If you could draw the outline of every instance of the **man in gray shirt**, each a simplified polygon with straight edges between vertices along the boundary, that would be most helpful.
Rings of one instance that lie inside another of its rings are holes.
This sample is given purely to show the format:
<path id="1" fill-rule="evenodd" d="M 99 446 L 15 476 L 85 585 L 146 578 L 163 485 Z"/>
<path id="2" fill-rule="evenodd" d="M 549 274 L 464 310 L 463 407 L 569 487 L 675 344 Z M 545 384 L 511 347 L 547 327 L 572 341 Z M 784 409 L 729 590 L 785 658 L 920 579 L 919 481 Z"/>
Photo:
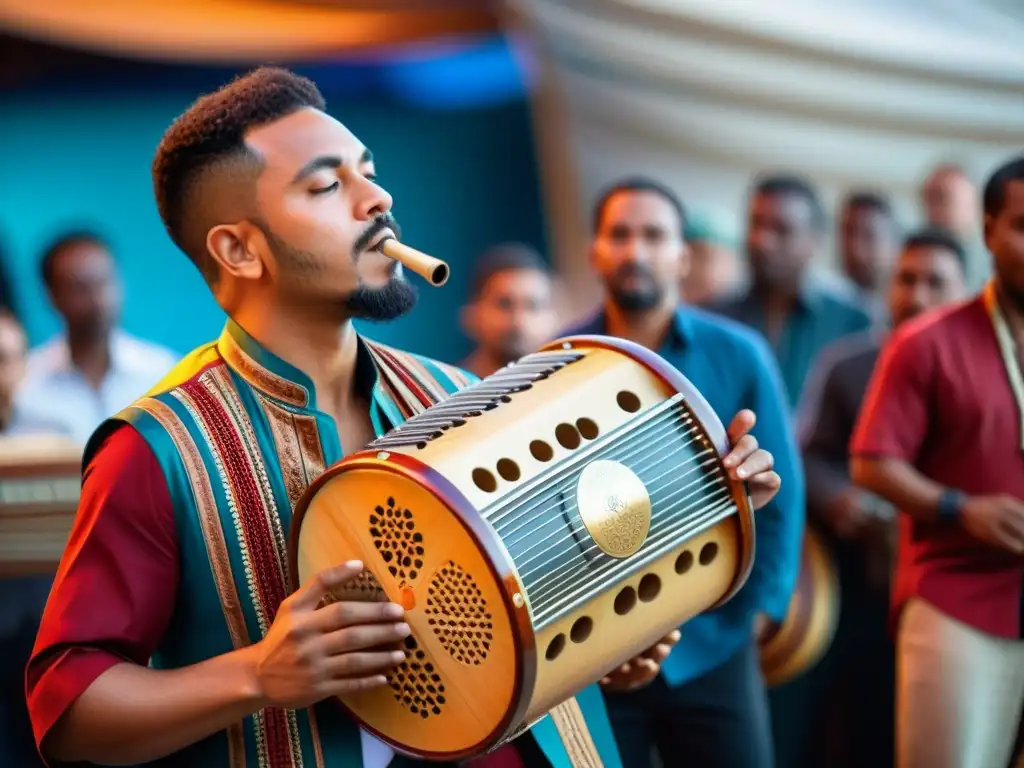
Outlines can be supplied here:
<path id="1" fill-rule="evenodd" d="M 818 756 L 822 763 L 838 768 L 866 765 L 892 766 L 893 736 L 894 655 L 887 625 L 890 546 L 894 517 L 888 505 L 868 492 L 853 485 L 848 472 L 848 448 L 868 383 L 889 331 L 873 330 L 839 340 L 823 350 L 809 379 L 798 419 L 806 475 L 808 517 L 832 548 L 838 565 L 841 591 L 839 624 L 831 650 L 811 675 L 821 676 L 819 686 L 829 753 Z M 925 230 L 908 236 L 897 261 L 889 290 L 889 307 L 894 326 L 967 296 L 964 248 L 953 235 L 941 230 Z"/>

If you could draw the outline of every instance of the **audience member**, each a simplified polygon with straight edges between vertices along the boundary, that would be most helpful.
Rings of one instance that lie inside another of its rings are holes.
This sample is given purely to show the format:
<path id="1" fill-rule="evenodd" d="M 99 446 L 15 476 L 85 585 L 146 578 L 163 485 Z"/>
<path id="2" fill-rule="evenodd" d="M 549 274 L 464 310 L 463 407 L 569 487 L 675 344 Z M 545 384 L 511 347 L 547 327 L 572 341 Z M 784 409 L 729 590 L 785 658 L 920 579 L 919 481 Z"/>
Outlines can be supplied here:
<path id="1" fill-rule="evenodd" d="M 854 192 L 847 196 L 842 206 L 839 231 L 839 255 L 843 272 L 853 285 L 863 304 L 876 322 L 881 323 L 886 321 L 885 291 L 888 285 L 894 259 L 898 250 L 898 228 L 888 201 L 881 195 L 869 192 Z"/>
<path id="2" fill-rule="evenodd" d="M 984 190 L 984 237 L 996 265 L 992 279 L 978 297 L 901 325 L 884 349 L 871 381 L 851 446 L 853 479 L 899 508 L 899 539 L 891 613 L 897 626 L 897 761 L 900 768 L 985 768 L 1009 765 L 1024 704 L 1024 317 L 1024 155 L 998 168 Z"/>
<path id="3" fill-rule="evenodd" d="M 825 224 L 825 214 L 816 192 L 805 180 L 789 176 L 769 176 L 757 180 L 750 203 L 746 248 L 750 260 L 751 282 L 750 289 L 733 299 L 715 304 L 714 310 L 758 330 L 768 339 L 780 366 L 790 403 L 798 403 L 812 361 L 823 347 L 841 336 L 868 328 L 871 323 L 869 316 L 846 295 L 817 278 L 811 270 L 811 262 L 822 246 Z"/>
<path id="4" fill-rule="evenodd" d="M 0 436 L 21 436 L 33 434 L 65 434 L 66 430 L 59 422 L 50 418 L 44 413 L 26 413 L 24 409 L 17 407 L 16 394 L 24 378 L 27 362 L 27 341 L 23 330 L 13 315 L 4 310 L 0 310 Z"/>
<path id="5" fill-rule="evenodd" d="M 682 280 L 681 290 L 683 299 L 692 306 L 705 306 L 716 301 L 724 300 L 739 289 L 742 276 L 737 252 L 737 235 L 735 226 L 724 217 L 707 214 L 688 214 L 684 238 L 689 251 L 689 266 Z"/>
<path id="6" fill-rule="evenodd" d="M 552 282 L 547 265 L 535 251 L 527 246 L 513 243 L 498 246 L 484 253 L 477 261 L 471 286 L 470 301 L 460 314 L 463 329 L 476 345 L 474 352 L 462 363 L 462 367 L 478 376 L 483 377 L 535 350 L 550 338 L 555 329 L 556 316 L 552 304 Z"/>
<path id="7" fill-rule="evenodd" d="M 981 236 L 982 227 L 979 218 L 980 205 L 978 189 L 962 167 L 952 163 L 941 163 L 931 171 L 921 186 L 920 198 L 923 213 L 926 224 L 948 230 L 960 239 L 966 250 L 968 258 L 968 285 L 972 290 L 982 285 L 989 276 L 991 269 L 991 259 Z"/>
<path id="8" fill-rule="evenodd" d="M 125 407 L 155 384 L 175 365 L 179 356 L 167 349 L 133 337 L 118 327 L 121 304 L 121 289 L 116 275 L 113 257 L 104 241 L 92 233 L 78 232 L 61 236 L 46 251 L 41 262 L 41 275 L 52 303 L 64 322 L 65 331 L 30 353 L 27 373 L 17 398 L 17 407 L 29 418 L 42 418 L 56 423 L 73 438 L 83 444 L 102 421 Z"/>
<path id="9" fill-rule="evenodd" d="M 726 319 L 681 304 L 679 282 L 689 265 L 684 239 L 685 208 L 673 192 L 657 182 L 642 178 L 620 181 L 602 194 L 595 208 L 591 260 L 605 285 L 607 298 L 602 310 L 590 321 L 565 333 L 606 334 L 631 340 L 657 352 L 684 374 L 704 395 L 735 441 L 738 429 L 756 422 L 751 433 L 773 455 L 782 486 L 776 498 L 757 512 L 756 557 L 749 580 L 740 592 L 722 607 L 688 621 L 676 646 L 662 663 L 660 673 L 646 688 L 637 678 L 644 670 L 617 670 L 605 683 L 608 709 L 625 768 L 647 768 L 653 747 L 666 767 L 680 764 L 680 760 L 707 768 L 765 768 L 773 763 L 764 685 L 756 639 L 771 624 L 784 618 L 796 579 L 803 526 L 803 487 L 802 474 L 778 369 L 761 337 Z"/>
<path id="10" fill-rule="evenodd" d="M 809 519 L 823 532 L 836 558 L 841 585 L 840 618 L 831 650 L 819 666 L 808 674 L 821 676 L 820 699 L 807 715 L 829 725 L 820 729 L 820 764 L 835 768 L 884 767 L 893 763 L 893 722 L 894 652 L 887 624 L 889 577 L 894 527 L 892 506 L 874 494 L 853 484 L 849 476 L 849 445 L 867 386 L 888 332 L 879 328 L 836 341 L 822 352 L 806 389 L 800 417 Z M 889 313 L 896 327 L 924 312 L 963 298 L 965 294 L 965 255 L 959 240 L 944 231 L 925 230 L 910 235 L 905 242 L 889 287 Z"/>

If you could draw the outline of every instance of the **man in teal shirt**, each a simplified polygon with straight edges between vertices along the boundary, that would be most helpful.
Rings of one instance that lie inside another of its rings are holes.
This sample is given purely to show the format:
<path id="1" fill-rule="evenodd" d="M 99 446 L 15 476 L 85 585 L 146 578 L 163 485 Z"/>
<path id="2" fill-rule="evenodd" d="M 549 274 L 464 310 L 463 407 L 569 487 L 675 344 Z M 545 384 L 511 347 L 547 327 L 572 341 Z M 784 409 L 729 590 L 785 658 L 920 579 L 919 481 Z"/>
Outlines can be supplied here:
<path id="1" fill-rule="evenodd" d="M 771 176 L 756 182 L 750 204 L 746 247 L 751 274 L 750 289 L 738 296 L 712 305 L 710 309 L 740 322 L 760 332 L 768 341 L 778 362 L 791 407 L 799 402 L 807 375 L 820 350 L 840 337 L 867 329 L 871 324 L 871 318 L 852 292 L 831 285 L 812 271 L 811 262 L 821 248 L 825 226 L 825 214 L 816 192 L 807 182 L 797 177 Z"/>
<path id="2" fill-rule="evenodd" d="M 755 637 L 769 625 L 784 618 L 797 575 L 803 529 L 804 488 L 800 460 L 789 425 L 790 417 L 778 369 L 766 344 L 758 335 L 733 322 L 681 304 L 678 289 L 689 259 L 684 239 L 685 212 L 674 192 L 649 179 L 629 179 L 612 186 L 601 196 L 595 211 L 591 259 L 606 286 L 607 298 L 601 311 L 591 320 L 565 333 L 598 333 L 627 338 L 658 352 L 694 383 L 724 423 L 735 425 L 745 408 L 757 415 L 752 432 L 761 446 L 773 454 L 782 485 L 776 497 L 756 513 L 756 554 L 752 574 L 743 589 L 726 605 L 690 620 L 654 682 L 642 687 L 648 677 L 639 669 L 615 674 L 604 682 L 608 710 L 625 768 L 648 768 L 652 747 L 656 748 L 664 765 L 679 765 L 681 760 L 702 768 L 767 768 L 772 765 L 772 749 L 764 684 Z"/>

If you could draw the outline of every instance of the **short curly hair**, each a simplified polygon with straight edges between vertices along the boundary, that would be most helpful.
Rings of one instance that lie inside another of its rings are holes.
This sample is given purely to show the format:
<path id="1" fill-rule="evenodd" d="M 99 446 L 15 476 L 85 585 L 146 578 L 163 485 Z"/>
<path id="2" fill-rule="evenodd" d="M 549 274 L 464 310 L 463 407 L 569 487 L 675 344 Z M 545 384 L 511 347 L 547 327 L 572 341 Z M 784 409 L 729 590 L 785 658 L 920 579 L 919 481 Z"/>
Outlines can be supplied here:
<path id="1" fill-rule="evenodd" d="M 195 215 L 192 199 L 199 180 L 220 169 L 241 167 L 255 173 L 260 169 L 260 159 L 245 145 L 244 138 L 250 130 L 273 122 L 304 108 L 325 109 L 325 100 L 313 82 L 290 71 L 274 67 L 261 67 L 200 98 L 168 127 L 157 149 L 151 169 L 158 211 L 171 239 L 186 253 L 208 281 L 214 278 L 212 262 L 205 246 L 206 232 L 198 232 L 191 224 L 190 217 Z"/>

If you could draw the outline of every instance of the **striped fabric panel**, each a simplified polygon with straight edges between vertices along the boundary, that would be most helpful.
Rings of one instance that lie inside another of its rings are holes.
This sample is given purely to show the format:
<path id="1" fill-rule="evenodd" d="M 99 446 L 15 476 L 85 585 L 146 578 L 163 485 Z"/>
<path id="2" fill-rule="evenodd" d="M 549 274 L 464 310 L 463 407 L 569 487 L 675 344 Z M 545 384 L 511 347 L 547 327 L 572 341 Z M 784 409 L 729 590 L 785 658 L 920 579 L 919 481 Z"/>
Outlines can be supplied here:
<path id="1" fill-rule="evenodd" d="M 471 382 L 470 377 L 456 368 L 364 339 L 375 361 L 385 390 L 395 403 L 406 420 L 436 403 L 443 401 L 454 391 Z M 448 381 L 444 381 L 441 376 L 447 377 Z"/>

